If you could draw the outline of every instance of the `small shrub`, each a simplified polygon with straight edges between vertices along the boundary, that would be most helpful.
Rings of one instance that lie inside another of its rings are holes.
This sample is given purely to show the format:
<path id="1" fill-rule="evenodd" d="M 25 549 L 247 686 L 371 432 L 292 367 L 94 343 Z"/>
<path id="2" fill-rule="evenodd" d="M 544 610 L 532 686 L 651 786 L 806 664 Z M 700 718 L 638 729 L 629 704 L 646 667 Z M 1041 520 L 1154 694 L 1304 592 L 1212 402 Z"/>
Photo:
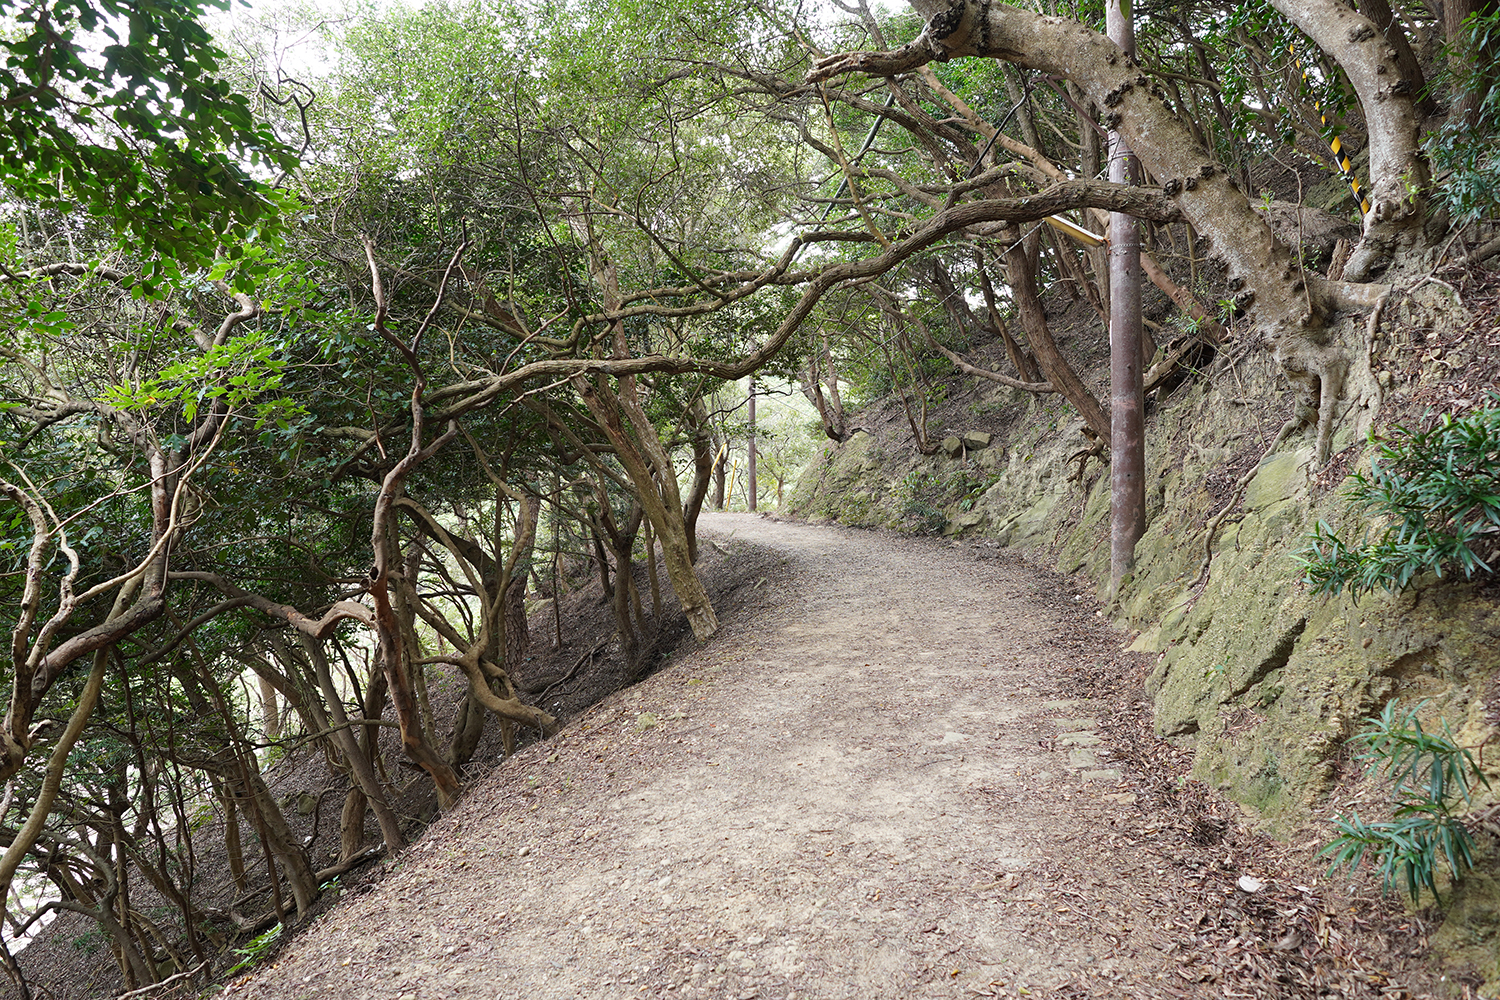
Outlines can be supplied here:
<path id="1" fill-rule="evenodd" d="M 962 511 L 972 510 L 987 492 L 1001 478 L 997 471 L 984 471 L 976 469 L 966 469 L 961 472 L 954 490 L 960 495 L 959 506 Z"/>
<path id="2" fill-rule="evenodd" d="M 230 974 L 253 967 L 263 960 L 277 943 L 282 932 L 282 925 L 278 923 L 271 929 L 253 938 L 243 947 L 235 949 L 235 954 L 240 956 L 240 960 L 226 972 Z"/>
<path id="3" fill-rule="evenodd" d="M 71 943 L 73 949 L 87 956 L 93 956 L 105 942 L 104 932 L 97 928 L 92 928 L 72 938 Z"/>
<path id="4" fill-rule="evenodd" d="M 931 473 L 920 470 L 911 470 L 896 484 L 894 495 L 899 526 L 908 532 L 921 535 L 939 534 L 947 524 L 947 516 L 935 503 L 942 491 L 941 481 Z"/>
<path id="5" fill-rule="evenodd" d="M 1466 825 L 1452 810 L 1460 803 L 1468 806 L 1475 784 L 1489 785 L 1469 751 L 1457 745 L 1445 721 L 1442 734 L 1425 732 L 1417 715 L 1422 705 L 1400 714 L 1394 700 L 1352 742 L 1365 746 L 1360 758 L 1385 785 L 1392 818 L 1388 821 L 1368 822 L 1353 813 L 1332 820 L 1339 836 L 1320 853 L 1334 857 L 1330 872 L 1343 866 L 1356 871 L 1368 854 L 1382 876 L 1385 891 L 1400 881 L 1416 905 L 1424 888 L 1437 897 L 1436 876 L 1443 863 L 1456 881 L 1473 865 L 1473 839 Z"/>
<path id="6" fill-rule="evenodd" d="M 1460 417 L 1445 414 L 1431 431 L 1415 432 L 1397 427 L 1390 439 L 1381 443 L 1368 473 L 1361 471 L 1344 494 L 1364 515 L 1375 514 L 1388 524 L 1375 542 L 1367 535 L 1358 545 L 1346 542 L 1326 523 L 1320 520 L 1295 558 L 1305 567 L 1304 581 L 1315 593 L 1337 595 L 1346 588 L 1356 597 L 1376 589 L 1399 590 L 1410 586 L 1420 574 L 1431 571 L 1440 577 L 1456 566 L 1467 579 L 1478 573 L 1490 573 L 1500 529 L 1500 405 L 1492 405 Z"/>
<path id="7" fill-rule="evenodd" d="M 935 535 L 941 533 L 948 523 L 948 517 L 942 510 L 925 501 L 915 500 L 904 505 L 901 514 L 904 523 L 914 535 Z"/>

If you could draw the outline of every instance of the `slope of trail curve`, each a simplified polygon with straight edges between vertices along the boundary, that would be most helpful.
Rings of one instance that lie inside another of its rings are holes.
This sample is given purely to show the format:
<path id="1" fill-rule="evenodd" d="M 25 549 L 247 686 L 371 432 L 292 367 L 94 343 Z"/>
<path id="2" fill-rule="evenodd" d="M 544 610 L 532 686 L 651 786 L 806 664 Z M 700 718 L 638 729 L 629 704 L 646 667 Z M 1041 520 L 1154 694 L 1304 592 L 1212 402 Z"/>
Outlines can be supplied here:
<path id="1" fill-rule="evenodd" d="M 1057 580 L 1016 561 L 984 560 L 942 542 L 720 515 L 705 518 L 704 537 L 731 554 L 745 544 L 781 553 L 791 582 L 773 607 L 729 619 L 707 646 L 690 648 L 651 679 L 607 699 L 559 734 L 507 760 L 399 859 L 398 869 L 369 894 L 343 900 L 267 969 L 230 985 L 239 997 L 497 998 L 758 997 L 767 999 L 1134 995 L 1172 962 L 1142 936 L 1168 917 L 1151 911 L 1157 860 L 1127 844 L 1138 813 L 1092 732 L 1097 705 L 1059 696 L 1058 677 L 1078 659 L 1114 659 L 1119 643 Z"/>

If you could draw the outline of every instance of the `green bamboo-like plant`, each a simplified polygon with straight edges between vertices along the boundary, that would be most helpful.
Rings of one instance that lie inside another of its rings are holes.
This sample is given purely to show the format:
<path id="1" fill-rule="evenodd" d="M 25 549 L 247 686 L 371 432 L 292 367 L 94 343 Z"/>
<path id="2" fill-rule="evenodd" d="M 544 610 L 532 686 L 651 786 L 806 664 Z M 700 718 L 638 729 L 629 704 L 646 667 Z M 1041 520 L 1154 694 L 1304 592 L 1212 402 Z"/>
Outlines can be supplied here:
<path id="1" fill-rule="evenodd" d="M 1398 426 L 1380 445 L 1368 471 L 1360 471 L 1344 494 L 1366 518 L 1373 514 L 1388 524 L 1378 538 L 1346 543 L 1326 522 L 1319 521 L 1295 558 L 1304 568 L 1304 581 L 1318 594 L 1337 595 L 1347 588 L 1355 598 L 1376 589 L 1401 590 L 1411 585 L 1419 575 L 1431 571 L 1441 577 L 1455 568 L 1466 578 L 1494 571 L 1486 557 L 1495 547 L 1500 531 L 1500 402 L 1458 417 L 1446 413 L 1430 431 L 1414 432 Z"/>
<path id="2" fill-rule="evenodd" d="M 283 930 L 282 924 L 277 923 L 272 928 L 253 938 L 242 947 L 234 949 L 234 953 L 240 957 L 239 961 L 225 972 L 231 974 L 254 967 L 261 962 L 278 942 Z"/>
<path id="3" fill-rule="evenodd" d="M 1445 721 L 1441 733 L 1426 732 L 1418 717 L 1421 704 L 1403 713 L 1394 699 L 1351 742 L 1365 746 L 1359 757 L 1387 787 L 1392 813 L 1391 820 L 1367 822 L 1354 813 L 1331 820 L 1339 835 L 1320 855 L 1333 857 L 1330 873 L 1342 867 L 1357 871 L 1367 855 L 1382 876 L 1385 891 L 1401 882 L 1415 905 L 1425 887 L 1438 900 L 1436 876 L 1443 863 L 1456 881 L 1473 866 L 1473 838 L 1467 826 L 1453 809 L 1470 805 L 1475 787 L 1489 784 L 1471 753 L 1458 745 Z"/>

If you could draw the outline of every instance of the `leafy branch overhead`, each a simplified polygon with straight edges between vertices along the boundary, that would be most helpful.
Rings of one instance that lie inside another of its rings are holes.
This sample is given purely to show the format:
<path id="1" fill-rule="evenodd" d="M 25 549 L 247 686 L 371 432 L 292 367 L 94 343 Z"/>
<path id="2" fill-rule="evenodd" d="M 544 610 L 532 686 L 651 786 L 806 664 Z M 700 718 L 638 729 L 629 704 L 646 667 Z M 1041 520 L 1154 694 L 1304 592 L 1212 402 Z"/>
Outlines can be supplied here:
<path id="1" fill-rule="evenodd" d="M 201 22 L 211 7 L 228 8 L 228 0 L 154 0 L 148 4 L 115 0 L 55 0 L 51 2 L 0 5 L 11 23 L 0 80 L 0 102 L 7 126 L 0 130 L 0 179 L 17 197 L 65 210 L 72 203 L 124 233 L 146 250 L 195 260 L 212 254 L 221 239 L 240 240 L 261 220 L 275 213 L 276 198 L 263 177 L 292 168 L 297 154 L 257 120 L 245 95 L 235 92 L 223 76 L 224 55 Z"/>

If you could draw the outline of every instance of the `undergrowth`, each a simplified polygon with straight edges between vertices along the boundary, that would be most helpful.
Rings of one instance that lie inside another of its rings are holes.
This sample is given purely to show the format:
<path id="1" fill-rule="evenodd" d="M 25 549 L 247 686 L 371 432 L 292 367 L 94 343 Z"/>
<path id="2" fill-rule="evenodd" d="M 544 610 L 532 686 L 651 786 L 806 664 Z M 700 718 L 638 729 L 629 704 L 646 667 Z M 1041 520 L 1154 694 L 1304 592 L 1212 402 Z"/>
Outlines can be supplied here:
<path id="1" fill-rule="evenodd" d="M 1358 472 L 1344 496 L 1365 516 L 1373 515 L 1386 526 L 1372 541 L 1370 527 L 1358 544 L 1346 541 L 1324 521 L 1319 521 L 1295 557 L 1304 567 L 1304 581 L 1317 594 L 1337 595 L 1346 589 L 1356 598 L 1375 589 L 1402 590 L 1412 585 L 1419 576 L 1430 571 L 1440 578 L 1455 568 L 1466 578 L 1493 572 L 1492 562 L 1500 529 L 1500 399 L 1459 418 L 1446 413 L 1430 431 L 1412 431 L 1399 426 L 1381 443 L 1368 471 Z"/>
<path id="2" fill-rule="evenodd" d="M 1426 732 L 1417 716 L 1422 704 L 1400 713 L 1394 700 L 1351 741 L 1365 748 L 1359 758 L 1384 785 L 1391 814 L 1390 820 L 1369 822 L 1353 812 L 1332 821 L 1339 835 L 1321 854 L 1334 858 L 1330 872 L 1341 867 L 1357 870 L 1367 856 L 1382 876 L 1386 891 L 1400 882 L 1416 905 L 1424 888 L 1438 898 L 1437 876 L 1444 867 L 1456 881 L 1473 866 L 1473 840 L 1469 829 L 1454 809 L 1471 805 L 1474 787 L 1489 784 L 1469 750 L 1458 745 L 1445 721 L 1441 733 Z"/>

